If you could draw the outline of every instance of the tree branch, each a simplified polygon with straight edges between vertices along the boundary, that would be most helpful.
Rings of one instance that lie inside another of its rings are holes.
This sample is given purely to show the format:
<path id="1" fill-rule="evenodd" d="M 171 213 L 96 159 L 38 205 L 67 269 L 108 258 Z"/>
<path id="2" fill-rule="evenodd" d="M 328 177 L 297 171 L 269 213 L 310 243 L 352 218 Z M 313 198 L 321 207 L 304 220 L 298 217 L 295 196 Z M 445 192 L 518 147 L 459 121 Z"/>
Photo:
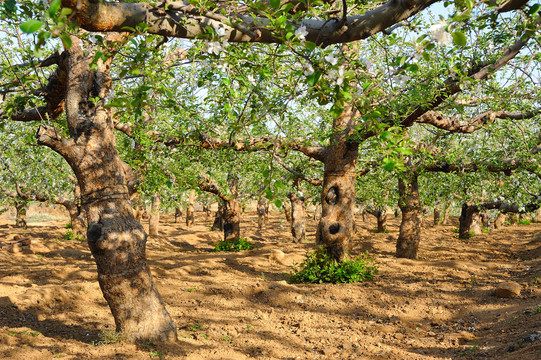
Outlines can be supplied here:
<path id="1" fill-rule="evenodd" d="M 274 43 L 281 41 L 278 34 L 274 34 L 269 26 L 270 20 L 248 14 L 238 14 L 236 7 L 223 9 L 230 15 L 226 16 L 200 10 L 181 0 L 154 5 L 147 3 L 117 3 L 94 0 L 62 0 L 62 6 L 74 9 L 74 19 L 84 30 L 102 32 L 115 32 L 126 31 L 126 27 L 135 28 L 140 22 L 150 25 L 146 33 L 181 38 L 196 39 L 206 34 L 205 27 L 209 26 L 215 29 L 222 26 L 226 32 L 226 38 L 231 42 L 251 42 Z M 303 26 L 308 30 L 307 40 L 324 45 L 352 42 L 367 38 L 388 28 L 395 24 L 416 14 L 439 0 L 392 0 L 362 15 L 348 16 L 346 20 L 347 27 L 342 28 L 340 18 L 334 18 L 330 20 L 305 19 L 293 24 L 297 28 Z"/>

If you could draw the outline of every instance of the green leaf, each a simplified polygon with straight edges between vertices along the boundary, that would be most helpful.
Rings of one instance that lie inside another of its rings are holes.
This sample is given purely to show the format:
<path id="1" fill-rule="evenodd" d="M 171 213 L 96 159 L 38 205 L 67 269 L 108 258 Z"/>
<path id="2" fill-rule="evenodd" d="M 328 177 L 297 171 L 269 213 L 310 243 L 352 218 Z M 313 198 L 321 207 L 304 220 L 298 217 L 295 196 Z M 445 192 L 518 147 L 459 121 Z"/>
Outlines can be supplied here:
<path id="1" fill-rule="evenodd" d="M 270 5 L 274 8 L 276 9 L 277 8 L 280 6 L 280 0 L 270 0 Z"/>
<path id="2" fill-rule="evenodd" d="M 281 207 L 282 209 L 283 204 L 281 200 L 277 199 L 274 202 L 275 206 L 280 209 Z"/>
<path id="3" fill-rule="evenodd" d="M 42 22 L 38 20 L 32 19 L 20 25 L 20 29 L 25 33 L 29 34 L 33 33 L 37 31 L 43 26 Z"/>
<path id="4" fill-rule="evenodd" d="M 384 141 L 389 142 L 392 138 L 392 134 L 388 131 L 384 131 L 380 134 L 380 138 Z"/>
<path id="5" fill-rule="evenodd" d="M 467 43 L 467 39 L 465 35 L 460 31 L 455 31 L 457 32 L 452 33 L 453 42 L 458 46 L 461 47 L 465 46 Z"/>
<path id="6" fill-rule="evenodd" d="M 56 14 L 59 9 L 61 4 L 61 0 L 54 0 L 50 3 L 48 12 L 50 17 L 53 18 L 54 18 Z"/>
<path id="7" fill-rule="evenodd" d="M 395 167 L 395 161 L 389 158 L 384 158 L 382 162 L 382 167 L 387 171 L 393 171 Z"/>
<path id="8" fill-rule="evenodd" d="M 68 49 L 71 47 L 72 43 L 72 41 L 70 37 L 67 33 L 61 33 L 60 36 L 59 36 L 62 41 L 65 48 Z"/>
<path id="9" fill-rule="evenodd" d="M 316 44 L 315 43 L 310 41 L 306 41 L 305 43 L 305 47 L 312 51 L 316 48 Z"/>
<path id="10" fill-rule="evenodd" d="M 8 13 L 14 13 L 16 10 L 16 1 L 14 0 L 6 0 L 4 3 L 4 7 Z"/>
<path id="11" fill-rule="evenodd" d="M 316 70 L 315 72 L 307 77 L 307 83 L 308 85 L 313 87 L 318 81 L 322 73 L 320 70 Z"/>
<path id="12" fill-rule="evenodd" d="M 528 12 L 529 15 L 533 15 L 537 13 L 541 8 L 541 4 L 537 3 L 532 6 Z"/>

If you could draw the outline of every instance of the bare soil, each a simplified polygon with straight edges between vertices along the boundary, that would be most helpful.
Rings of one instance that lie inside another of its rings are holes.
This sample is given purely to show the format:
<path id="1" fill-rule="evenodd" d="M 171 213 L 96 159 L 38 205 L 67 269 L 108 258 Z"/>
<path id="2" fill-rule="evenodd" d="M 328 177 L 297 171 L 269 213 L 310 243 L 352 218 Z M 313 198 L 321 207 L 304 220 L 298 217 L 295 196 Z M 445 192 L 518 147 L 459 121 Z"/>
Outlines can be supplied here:
<path id="1" fill-rule="evenodd" d="M 352 284 L 293 285 L 285 281 L 294 263 L 301 263 L 306 253 L 314 248 L 315 222 L 308 220 L 307 243 L 294 244 L 282 214 L 272 213 L 265 231 L 257 232 L 256 212 L 246 212 L 243 219 L 242 231 L 255 245 L 255 249 L 238 253 L 215 253 L 212 245 L 223 237 L 220 233 L 208 231 L 213 219 L 196 212 L 196 224 L 189 229 L 183 224 L 174 224 L 172 215 L 162 217 L 160 236 L 150 239 L 147 252 L 157 286 L 178 328 L 179 340 L 177 344 L 130 344 L 113 338 L 114 322 L 97 284 L 95 266 L 85 242 L 74 240 L 61 240 L 67 219 L 55 216 L 30 217 L 30 226 L 26 229 L 15 228 L 11 219 L 0 219 L 0 242 L 21 235 L 33 239 L 33 249 L 16 254 L 0 249 L 0 359 L 11 359 L 253 359 L 541 359 L 541 224 L 511 226 L 466 240 L 457 240 L 456 224 L 433 227 L 426 221 L 418 260 L 397 259 L 393 256 L 398 232 L 399 219 L 391 219 L 388 233 L 374 233 L 375 218 L 365 223 L 358 218 L 354 254 L 370 251 L 378 262 L 380 273 L 374 281 Z M 516 281 L 523 289 L 517 298 L 501 298 L 494 295 L 494 286 L 503 281 Z M 283 251 L 286 258 L 278 260 L 270 256 L 274 249 Z"/>

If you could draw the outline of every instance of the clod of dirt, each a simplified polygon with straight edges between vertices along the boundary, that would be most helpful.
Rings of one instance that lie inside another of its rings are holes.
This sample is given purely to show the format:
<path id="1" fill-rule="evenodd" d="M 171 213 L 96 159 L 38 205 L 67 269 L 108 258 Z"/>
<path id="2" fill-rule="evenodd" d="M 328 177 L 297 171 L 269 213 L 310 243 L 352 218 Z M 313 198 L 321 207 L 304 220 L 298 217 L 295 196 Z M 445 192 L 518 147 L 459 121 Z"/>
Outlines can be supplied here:
<path id="1" fill-rule="evenodd" d="M 285 259 L 285 255 L 282 250 L 278 250 L 274 249 L 276 250 L 272 250 L 270 255 L 269 256 L 269 260 L 271 261 L 275 261 L 281 264 L 283 264 L 283 263 Z"/>
<path id="2" fill-rule="evenodd" d="M 500 296 L 498 297 L 511 298 L 520 295 L 521 290 L 521 286 L 518 283 L 514 282 L 505 282 L 498 284 L 494 291 L 495 295 Z"/>

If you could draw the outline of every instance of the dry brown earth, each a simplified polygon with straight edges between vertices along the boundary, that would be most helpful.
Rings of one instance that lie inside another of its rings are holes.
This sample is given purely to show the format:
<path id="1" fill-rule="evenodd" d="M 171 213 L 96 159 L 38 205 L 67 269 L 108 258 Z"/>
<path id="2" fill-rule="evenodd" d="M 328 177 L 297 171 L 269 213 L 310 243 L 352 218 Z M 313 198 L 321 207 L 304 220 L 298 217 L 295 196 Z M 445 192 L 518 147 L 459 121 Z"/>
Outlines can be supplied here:
<path id="1" fill-rule="evenodd" d="M 174 224 L 172 215 L 162 219 L 161 236 L 150 241 L 148 255 L 156 283 L 178 328 L 179 344 L 163 346 L 138 346 L 122 342 L 103 344 L 103 334 L 114 330 L 114 322 L 97 284 L 95 266 L 85 242 L 59 240 L 64 232 L 65 219 L 49 221 L 53 216 L 41 216 L 25 230 L 14 228 L 11 220 L 0 219 L 0 240 L 8 240 L 19 234 L 33 238 L 34 250 L 15 254 L 0 249 L 0 359 L 152 359 L 312 359 L 541 359 L 541 224 L 511 226 L 464 241 L 457 239 L 456 225 L 427 227 L 423 231 L 419 260 L 398 259 L 393 256 L 399 221 L 392 218 L 388 234 L 374 234 L 375 222 L 356 222 L 359 233 L 355 246 L 355 253 L 370 251 L 379 262 L 380 273 L 374 282 L 344 285 L 290 285 L 285 281 L 293 263 L 302 261 L 306 252 L 313 249 L 315 221 L 308 221 L 308 243 L 294 244 L 281 215 L 273 212 L 266 230 L 258 232 L 255 211 L 244 214 L 242 230 L 255 243 L 255 249 L 240 253 L 215 253 L 212 245 L 222 237 L 208 230 L 212 220 L 197 212 L 195 226 L 189 229 L 182 224 Z M 502 299 L 494 295 L 494 288 L 503 281 L 514 281 L 522 286 L 520 296 Z M 285 257 L 268 256 L 275 250 L 283 250 Z"/>

